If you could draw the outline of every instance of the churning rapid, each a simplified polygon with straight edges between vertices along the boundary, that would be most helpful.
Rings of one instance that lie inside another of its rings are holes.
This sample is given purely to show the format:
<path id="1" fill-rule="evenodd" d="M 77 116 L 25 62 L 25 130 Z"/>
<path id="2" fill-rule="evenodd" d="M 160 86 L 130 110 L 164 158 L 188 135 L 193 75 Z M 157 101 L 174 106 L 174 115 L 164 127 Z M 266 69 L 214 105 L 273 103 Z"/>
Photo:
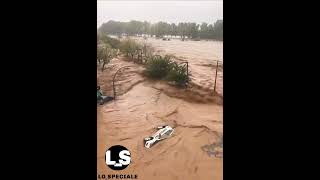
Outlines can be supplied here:
<path id="1" fill-rule="evenodd" d="M 223 125 L 222 88 L 222 67 L 219 71 L 219 77 L 217 88 L 219 96 L 212 92 L 215 73 L 215 60 L 222 60 L 222 43 L 210 41 L 188 41 L 184 42 L 177 40 L 165 41 L 153 39 L 148 39 L 156 51 L 168 54 L 172 54 L 177 57 L 188 61 L 192 76 L 190 86 L 186 89 L 179 89 L 161 81 L 154 81 L 142 76 L 143 66 L 127 61 L 125 57 L 121 56 L 112 60 L 103 72 L 97 71 L 98 82 L 104 94 L 113 96 L 112 83 L 113 74 L 121 67 L 128 66 L 117 74 L 115 83 L 117 99 L 97 108 L 98 146 L 97 158 L 98 174 L 119 174 L 120 172 L 112 170 L 105 165 L 105 151 L 111 146 L 121 144 L 131 151 L 131 164 L 125 169 L 120 174 L 137 174 L 139 180 L 176 180 L 213 179 L 222 180 L 222 157 L 213 155 L 213 151 L 222 151 L 222 145 L 219 150 L 217 145 L 222 144 Z M 169 125 L 175 129 L 173 135 L 169 138 L 159 142 L 149 149 L 144 148 L 143 139 L 153 134 L 160 125 Z"/>

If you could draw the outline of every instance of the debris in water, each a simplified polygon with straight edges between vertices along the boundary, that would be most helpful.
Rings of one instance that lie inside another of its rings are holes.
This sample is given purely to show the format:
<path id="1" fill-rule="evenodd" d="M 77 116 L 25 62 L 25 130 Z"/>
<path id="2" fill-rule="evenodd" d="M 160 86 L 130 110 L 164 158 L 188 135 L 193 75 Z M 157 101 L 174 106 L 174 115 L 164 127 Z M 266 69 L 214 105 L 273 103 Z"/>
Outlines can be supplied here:
<path id="1" fill-rule="evenodd" d="M 168 126 L 161 126 L 156 129 L 159 129 L 155 134 L 149 137 L 144 138 L 144 144 L 146 148 L 149 148 L 158 142 L 164 139 L 165 139 L 169 138 L 172 134 L 174 130 L 172 127 Z"/>

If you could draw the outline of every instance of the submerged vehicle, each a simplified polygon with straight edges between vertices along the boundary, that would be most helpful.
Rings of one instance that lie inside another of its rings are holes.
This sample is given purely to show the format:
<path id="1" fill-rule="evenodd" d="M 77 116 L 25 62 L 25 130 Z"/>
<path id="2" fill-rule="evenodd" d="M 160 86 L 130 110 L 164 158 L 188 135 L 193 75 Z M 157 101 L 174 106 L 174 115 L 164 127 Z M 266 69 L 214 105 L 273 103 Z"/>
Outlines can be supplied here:
<path id="1" fill-rule="evenodd" d="M 158 142 L 164 139 L 169 138 L 172 134 L 174 130 L 172 127 L 168 126 L 161 126 L 157 127 L 158 131 L 156 133 L 149 137 L 144 138 L 144 144 L 146 148 L 150 148 L 151 147 Z"/>

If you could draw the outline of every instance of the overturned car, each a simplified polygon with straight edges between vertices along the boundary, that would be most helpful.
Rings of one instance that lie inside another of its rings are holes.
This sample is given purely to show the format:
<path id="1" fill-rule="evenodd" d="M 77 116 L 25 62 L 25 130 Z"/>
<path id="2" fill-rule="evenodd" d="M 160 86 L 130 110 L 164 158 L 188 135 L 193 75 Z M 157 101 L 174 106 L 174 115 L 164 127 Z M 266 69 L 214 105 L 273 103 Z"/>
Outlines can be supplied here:
<path id="1" fill-rule="evenodd" d="M 168 126 L 161 126 L 157 127 L 158 131 L 156 133 L 149 137 L 144 138 L 144 145 L 146 148 L 150 148 L 151 147 L 158 142 L 164 139 L 169 138 L 172 134 L 174 130 L 172 127 Z"/>

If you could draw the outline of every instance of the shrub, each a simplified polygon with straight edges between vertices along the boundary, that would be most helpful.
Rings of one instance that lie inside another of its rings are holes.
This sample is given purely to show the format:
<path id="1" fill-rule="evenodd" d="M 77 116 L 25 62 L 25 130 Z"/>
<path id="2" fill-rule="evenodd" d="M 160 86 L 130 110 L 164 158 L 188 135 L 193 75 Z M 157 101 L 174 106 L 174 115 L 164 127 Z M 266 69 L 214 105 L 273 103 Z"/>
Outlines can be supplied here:
<path id="1" fill-rule="evenodd" d="M 133 58 L 136 53 L 137 55 L 137 50 L 142 48 L 140 44 L 136 43 L 134 40 L 130 39 L 125 39 L 127 40 L 122 41 L 120 45 L 120 48 L 121 52 L 125 53 L 126 56 L 130 56 L 128 55 L 130 54 L 132 58 Z"/>
<path id="2" fill-rule="evenodd" d="M 107 49 L 111 49 L 111 46 L 108 44 L 99 43 L 97 46 L 97 59 L 99 60 L 104 59 L 104 56 L 106 52 L 104 51 Z"/>
<path id="3" fill-rule="evenodd" d="M 185 65 L 179 65 L 175 62 L 170 59 L 171 58 L 170 56 L 166 56 L 162 57 L 163 56 L 155 55 L 157 56 L 152 56 L 148 59 L 145 72 L 143 73 L 149 77 L 159 79 L 164 79 L 170 81 L 175 82 L 176 85 L 180 86 L 184 86 L 188 81 L 187 69 Z"/>
<path id="4" fill-rule="evenodd" d="M 110 48 L 118 49 L 120 45 L 120 41 L 114 38 L 112 38 L 106 35 L 107 34 L 98 33 L 97 36 L 97 42 L 104 43 L 104 44 L 108 44 L 108 45 L 112 47 Z"/>
<path id="5" fill-rule="evenodd" d="M 157 56 L 152 56 L 148 58 L 146 66 L 145 74 L 150 77 L 160 79 L 165 77 L 168 73 L 170 69 L 172 61 L 171 61 L 169 56 L 161 57 L 163 56 L 155 55 Z"/>
<path id="6" fill-rule="evenodd" d="M 111 60 L 112 58 L 116 57 L 117 53 L 117 49 L 115 49 L 111 48 L 111 46 L 107 44 L 98 44 L 97 47 L 97 59 L 100 65 L 101 60 L 102 62 L 103 60 L 102 71 L 103 71 L 106 64 L 108 64 Z"/>
<path id="7" fill-rule="evenodd" d="M 166 80 L 175 82 L 176 85 L 180 86 L 184 86 L 188 81 L 187 67 L 184 65 L 178 65 L 177 63 L 173 63 L 170 70 L 167 75 L 166 78 Z"/>

